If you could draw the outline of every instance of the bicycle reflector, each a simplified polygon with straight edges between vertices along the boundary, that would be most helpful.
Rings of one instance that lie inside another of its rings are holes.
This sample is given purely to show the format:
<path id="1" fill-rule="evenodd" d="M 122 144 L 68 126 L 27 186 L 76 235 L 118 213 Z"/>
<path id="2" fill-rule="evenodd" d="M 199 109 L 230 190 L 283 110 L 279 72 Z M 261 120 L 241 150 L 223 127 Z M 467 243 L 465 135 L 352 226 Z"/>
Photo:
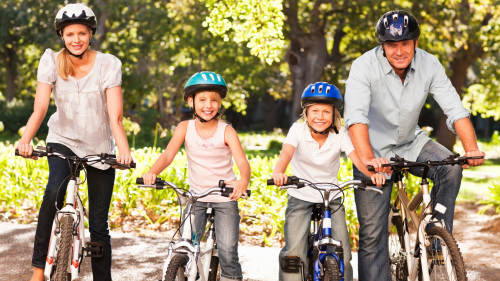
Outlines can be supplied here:
<path id="1" fill-rule="evenodd" d="M 441 204 L 439 203 L 437 203 L 434 209 L 436 209 L 434 210 L 440 213 L 443 214 L 445 213 L 447 208 Z"/>

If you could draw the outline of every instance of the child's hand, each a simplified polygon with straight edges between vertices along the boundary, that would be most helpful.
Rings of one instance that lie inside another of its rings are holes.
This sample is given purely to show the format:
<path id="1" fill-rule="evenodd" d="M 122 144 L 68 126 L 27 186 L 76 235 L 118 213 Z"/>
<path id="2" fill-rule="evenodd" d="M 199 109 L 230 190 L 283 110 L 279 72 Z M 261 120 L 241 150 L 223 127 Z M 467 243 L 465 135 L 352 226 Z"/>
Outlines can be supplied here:
<path id="1" fill-rule="evenodd" d="M 226 185 L 231 186 L 234 188 L 233 192 L 230 196 L 229 199 L 234 200 L 238 200 L 247 190 L 248 182 L 242 179 L 239 180 L 226 182 L 225 183 Z"/>
<path id="2" fill-rule="evenodd" d="M 282 186 L 287 182 L 288 176 L 284 173 L 275 173 L 272 175 L 273 181 L 274 179 L 275 186 Z"/>
<path id="3" fill-rule="evenodd" d="M 144 185 L 153 185 L 155 183 L 157 176 L 156 174 L 151 173 L 147 173 L 142 176 L 142 177 L 144 181 Z"/>
<path id="4" fill-rule="evenodd" d="M 382 174 L 374 173 L 371 177 L 372 182 L 375 183 L 377 187 L 380 187 L 385 183 L 386 179 L 384 175 Z"/>

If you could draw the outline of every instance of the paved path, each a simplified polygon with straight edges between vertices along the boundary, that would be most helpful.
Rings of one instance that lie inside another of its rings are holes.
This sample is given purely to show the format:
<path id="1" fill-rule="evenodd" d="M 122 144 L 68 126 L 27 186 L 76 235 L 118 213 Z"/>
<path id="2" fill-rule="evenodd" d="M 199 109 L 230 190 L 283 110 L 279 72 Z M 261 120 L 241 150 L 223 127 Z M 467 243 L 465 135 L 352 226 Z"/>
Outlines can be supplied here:
<path id="1" fill-rule="evenodd" d="M 166 254 L 167 244 L 163 238 L 140 237 L 128 234 L 112 232 L 113 254 L 113 280 L 124 280 L 131 281 L 154 280 L 160 279 L 164 258 Z M 0 222 L 0 281 L 28 280 L 32 273 L 31 262 L 32 248 L 35 230 L 35 226 Z M 239 246 L 240 256 L 244 276 L 247 281 L 259 280 L 266 281 L 278 280 L 278 258 L 279 248 L 270 248 Z M 90 266 L 90 259 L 85 259 L 82 265 L 81 281 L 91 281 Z"/>

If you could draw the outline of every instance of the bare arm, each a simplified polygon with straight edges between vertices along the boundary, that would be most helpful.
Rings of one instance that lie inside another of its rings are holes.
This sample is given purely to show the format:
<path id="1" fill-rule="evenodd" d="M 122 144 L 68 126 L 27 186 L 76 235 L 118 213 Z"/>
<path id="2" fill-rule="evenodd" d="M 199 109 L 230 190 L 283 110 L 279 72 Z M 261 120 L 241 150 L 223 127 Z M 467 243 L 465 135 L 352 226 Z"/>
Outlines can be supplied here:
<path id="1" fill-rule="evenodd" d="M 372 148 L 370 144 L 369 138 L 368 125 L 359 123 L 358 124 L 354 124 L 349 127 L 349 134 L 353 145 L 360 159 L 364 166 L 368 165 L 372 165 L 375 169 L 376 172 L 386 173 L 390 175 L 392 172 L 389 167 L 382 167 L 381 165 L 390 162 L 385 158 L 375 158 Z M 357 164 L 356 167 L 359 168 Z"/>
<path id="2" fill-rule="evenodd" d="M 485 153 L 479 150 L 477 143 L 475 132 L 471 122 L 469 118 L 463 118 L 456 121 L 454 125 L 457 133 L 461 141 L 465 151 L 465 156 L 469 157 L 472 156 L 485 156 Z M 479 159 L 475 160 L 469 160 L 467 165 L 462 166 L 465 168 L 469 168 L 469 166 L 478 166 L 484 164 L 484 159 Z"/>
<path id="3" fill-rule="evenodd" d="M 44 119 L 48 109 L 50 101 L 51 89 L 51 85 L 46 83 L 38 82 L 36 92 L 35 98 L 34 109 L 32 114 L 28 121 L 22 136 L 17 146 L 17 148 L 22 156 L 26 157 L 30 156 L 33 151 L 33 148 L 30 143 L 32 139 L 35 135 Z"/>
<path id="4" fill-rule="evenodd" d="M 184 121 L 179 124 L 175 130 L 172 138 L 164 151 L 155 162 L 154 164 L 147 173 L 143 175 L 144 183 L 147 184 L 153 184 L 156 178 L 164 169 L 170 165 L 175 157 L 181 146 L 184 141 L 186 135 L 187 129 L 188 121 Z"/>
<path id="5" fill-rule="evenodd" d="M 272 177 L 274 181 L 276 186 L 283 186 L 287 179 L 288 178 L 285 172 L 292 158 L 295 151 L 295 147 L 290 144 L 286 143 L 287 144 L 284 144 L 277 162 L 274 169 Z"/>
<path id="6" fill-rule="evenodd" d="M 249 163 L 243 150 L 240 141 L 236 132 L 232 127 L 226 125 L 225 134 L 225 142 L 229 147 L 240 172 L 240 179 L 235 181 L 227 182 L 225 183 L 234 187 L 234 191 L 229 198 L 233 200 L 238 200 L 244 192 L 246 192 L 249 183 L 251 172 Z"/>
<path id="7" fill-rule="evenodd" d="M 133 160 L 131 155 L 125 130 L 123 124 L 123 98 L 122 93 L 121 86 L 117 86 L 106 90 L 107 107 L 112 131 L 118 147 L 119 155 L 117 155 L 117 162 L 122 164 L 129 165 Z"/>

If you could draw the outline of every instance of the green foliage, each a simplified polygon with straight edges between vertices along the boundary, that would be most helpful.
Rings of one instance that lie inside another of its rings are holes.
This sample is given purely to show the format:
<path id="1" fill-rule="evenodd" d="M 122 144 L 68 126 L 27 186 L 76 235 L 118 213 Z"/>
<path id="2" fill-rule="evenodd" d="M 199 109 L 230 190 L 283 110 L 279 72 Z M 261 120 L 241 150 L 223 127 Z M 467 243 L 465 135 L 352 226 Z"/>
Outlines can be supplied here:
<path id="1" fill-rule="evenodd" d="M 484 214 L 487 210 L 491 208 L 495 208 L 495 211 L 500 214 L 500 183 L 496 182 L 492 182 L 492 186 L 490 188 L 489 186 L 490 194 L 487 199 L 479 201 L 479 204 L 485 205 L 480 209 L 479 213 Z"/>

